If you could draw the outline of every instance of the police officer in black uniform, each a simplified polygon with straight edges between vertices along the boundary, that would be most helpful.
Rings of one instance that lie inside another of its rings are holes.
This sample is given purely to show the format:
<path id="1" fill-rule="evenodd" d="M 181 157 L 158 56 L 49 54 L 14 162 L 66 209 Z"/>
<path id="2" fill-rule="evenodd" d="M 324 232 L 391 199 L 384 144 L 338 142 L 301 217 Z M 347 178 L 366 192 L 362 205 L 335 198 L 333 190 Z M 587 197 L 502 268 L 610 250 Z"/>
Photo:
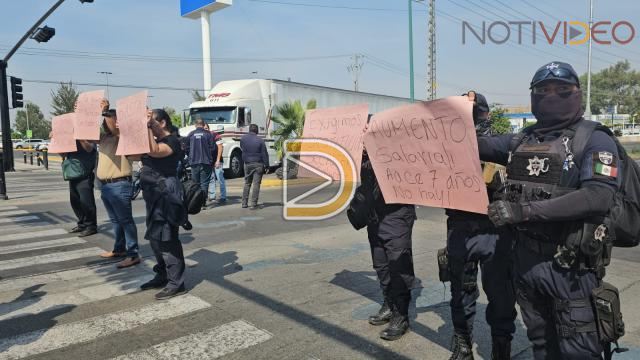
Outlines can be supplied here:
<path id="1" fill-rule="evenodd" d="M 466 360 L 473 359 L 472 344 L 473 325 L 476 312 L 476 301 L 479 296 L 477 283 L 478 263 L 482 270 L 482 285 L 488 299 L 486 318 L 491 328 L 492 342 L 492 359 L 510 359 L 511 342 L 515 328 L 514 322 L 517 314 L 515 310 L 515 294 L 511 280 L 511 258 L 512 238 L 504 228 L 499 232 L 486 215 L 457 210 L 447 209 L 447 243 L 446 252 L 448 276 L 451 283 L 451 312 L 454 331 L 451 360 Z M 483 95 L 470 91 L 466 96 L 474 102 L 473 117 L 478 135 L 491 135 L 491 124 L 489 118 L 489 106 Z M 499 174 L 495 173 L 494 180 L 488 187 L 489 198 L 499 185 Z M 439 252 L 439 261 L 444 260 Z M 489 170 L 486 164 L 485 171 Z"/>
<path id="2" fill-rule="evenodd" d="M 387 340 L 396 340 L 403 336 L 409 328 L 408 312 L 411 299 L 411 290 L 415 278 L 414 273 L 412 254 L 412 231 L 414 222 L 416 218 L 415 206 L 403 204 L 386 204 L 372 168 L 371 163 L 365 151 L 361 173 L 361 186 L 373 200 L 373 206 L 370 211 L 367 229 L 373 263 L 373 267 L 377 274 L 384 297 L 384 302 L 378 313 L 369 318 L 369 323 L 375 326 L 389 324 L 380 334 L 381 338 Z"/>
<path id="3" fill-rule="evenodd" d="M 519 134 L 478 138 L 481 160 L 507 164 L 508 184 L 497 194 L 502 198 L 489 205 L 489 218 L 498 226 L 508 224 L 515 230 L 516 240 L 514 260 L 515 282 L 517 298 L 533 349 L 535 359 L 602 359 L 603 347 L 598 337 L 592 302 L 592 289 L 599 287 L 609 255 L 607 248 L 609 233 L 602 219 L 613 203 L 618 184 L 617 164 L 618 156 L 616 144 L 610 136 L 602 131 L 592 131 L 581 153 L 577 153 L 573 143 L 582 137 L 576 136 L 587 123 L 583 118 L 582 95 L 578 76 L 569 64 L 556 61 L 543 66 L 535 73 L 531 82 L 531 106 L 538 123 Z"/>

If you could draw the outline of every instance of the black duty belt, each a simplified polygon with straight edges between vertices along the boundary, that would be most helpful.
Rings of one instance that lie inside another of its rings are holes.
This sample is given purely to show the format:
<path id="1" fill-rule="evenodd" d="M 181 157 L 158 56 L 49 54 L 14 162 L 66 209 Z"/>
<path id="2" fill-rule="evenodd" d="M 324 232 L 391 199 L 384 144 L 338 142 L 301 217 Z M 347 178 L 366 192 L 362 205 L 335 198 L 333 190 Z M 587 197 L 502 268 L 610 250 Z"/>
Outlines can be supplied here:
<path id="1" fill-rule="evenodd" d="M 114 183 L 119 182 L 126 181 L 130 182 L 132 181 L 132 177 L 130 176 L 124 176 L 126 177 L 121 177 L 109 179 L 100 180 L 101 183 L 104 184 Z"/>

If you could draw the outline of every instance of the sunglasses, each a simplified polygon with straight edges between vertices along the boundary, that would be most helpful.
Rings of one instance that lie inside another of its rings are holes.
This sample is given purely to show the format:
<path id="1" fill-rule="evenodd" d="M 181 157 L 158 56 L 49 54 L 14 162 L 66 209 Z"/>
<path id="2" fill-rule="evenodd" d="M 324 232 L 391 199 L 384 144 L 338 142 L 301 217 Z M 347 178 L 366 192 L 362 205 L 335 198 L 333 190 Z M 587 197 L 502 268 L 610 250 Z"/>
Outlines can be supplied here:
<path id="1" fill-rule="evenodd" d="M 536 84 L 542 81 L 549 79 L 561 79 L 566 80 L 573 83 L 577 83 L 578 79 L 570 70 L 563 68 L 558 68 L 550 69 L 546 68 L 537 72 L 534 76 L 532 80 L 532 84 Z"/>

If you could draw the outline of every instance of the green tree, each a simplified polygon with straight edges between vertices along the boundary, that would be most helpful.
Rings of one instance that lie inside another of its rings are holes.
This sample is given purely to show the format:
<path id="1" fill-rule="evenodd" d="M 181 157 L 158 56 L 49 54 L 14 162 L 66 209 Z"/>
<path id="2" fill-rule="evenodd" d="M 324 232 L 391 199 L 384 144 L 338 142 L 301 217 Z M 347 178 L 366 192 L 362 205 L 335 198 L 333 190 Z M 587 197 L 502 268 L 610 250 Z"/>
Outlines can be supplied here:
<path id="1" fill-rule="evenodd" d="M 200 94 L 199 90 L 192 90 L 191 93 L 192 97 L 194 101 L 203 101 L 207 98 L 205 96 Z"/>
<path id="2" fill-rule="evenodd" d="M 640 72 L 631 69 L 631 64 L 627 61 L 621 61 L 596 73 L 592 73 L 591 102 L 591 109 L 594 114 L 601 114 L 608 108 L 616 106 L 618 113 L 626 113 L 634 115 L 640 113 Z M 581 86 L 583 90 L 583 103 L 586 104 L 587 73 L 580 77 Z"/>
<path id="3" fill-rule="evenodd" d="M 283 145 L 285 141 L 289 139 L 301 137 L 303 132 L 305 115 L 305 110 L 315 109 L 317 105 L 316 100 L 312 99 L 307 102 L 306 107 L 303 107 L 302 103 L 298 100 L 291 102 L 281 104 L 275 106 L 272 120 L 278 127 L 271 133 L 277 137 L 275 143 L 275 147 L 277 151 L 278 158 L 282 158 L 284 152 Z"/>
<path id="4" fill-rule="evenodd" d="M 20 133 L 26 135 L 26 130 L 28 129 L 32 130 L 32 137 L 37 138 L 48 139 L 51 128 L 51 123 L 45 119 L 39 107 L 35 104 L 31 102 L 27 102 L 24 109 L 17 111 L 15 119 L 15 130 Z M 27 119 L 28 121 L 28 128 L 27 125 Z"/>
<path id="5" fill-rule="evenodd" d="M 52 100 L 51 105 L 53 109 L 50 115 L 56 116 L 68 113 L 74 112 L 74 107 L 79 95 L 79 93 L 73 85 L 71 81 L 68 83 L 60 83 L 59 87 L 54 91 L 52 89 L 51 94 Z"/>
<path id="6" fill-rule="evenodd" d="M 178 128 L 182 128 L 182 116 L 176 112 L 176 110 L 170 107 L 164 107 L 164 110 L 167 112 L 171 119 L 172 124 Z"/>
<path id="7" fill-rule="evenodd" d="M 491 129 L 494 134 L 506 134 L 511 133 L 511 124 L 509 118 L 505 115 L 506 111 L 504 108 L 497 106 L 499 107 L 495 107 L 491 110 L 489 115 L 491 120 Z"/>

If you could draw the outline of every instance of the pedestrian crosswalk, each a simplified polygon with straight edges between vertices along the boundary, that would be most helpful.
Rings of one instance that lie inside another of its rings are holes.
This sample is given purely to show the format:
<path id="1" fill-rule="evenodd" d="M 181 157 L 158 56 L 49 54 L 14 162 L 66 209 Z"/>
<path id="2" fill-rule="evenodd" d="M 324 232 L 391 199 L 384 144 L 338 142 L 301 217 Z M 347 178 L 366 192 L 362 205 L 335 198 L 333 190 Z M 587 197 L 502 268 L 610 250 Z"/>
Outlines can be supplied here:
<path id="1" fill-rule="evenodd" d="M 16 233 L 0 231 L 0 359 L 20 359 L 35 356 L 45 358 L 66 358 L 66 351 L 82 352 L 83 345 L 114 341 L 125 334 L 134 333 L 145 338 L 138 347 L 121 348 L 114 344 L 112 353 L 100 358 L 127 359 L 214 359 L 265 343 L 274 337 L 271 333 L 243 319 L 226 317 L 224 321 L 202 327 L 194 326 L 192 331 L 178 331 L 173 338 L 167 338 L 165 332 L 155 333 L 164 325 L 169 326 L 180 319 L 196 318 L 207 312 L 221 311 L 202 298 L 190 293 L 164 301 L 155 301 L 152 293 L 148 296 L 140 290 L 140 285 L 154 277 L 150 266 L 144 264 L 119 271 L 112 263 L 106 263 L 97 256 L 103 251 L 86 240 L 67 233 L 64 229 L 50 225 L 43 227 L 31 227 Z M 0 219 L 6 219 L 2 213 L 13 213 L 17 216 L 25 216 L 18 207 L 0 207 Z M 121 307 L 108 306 L 115 300 Z"/>

